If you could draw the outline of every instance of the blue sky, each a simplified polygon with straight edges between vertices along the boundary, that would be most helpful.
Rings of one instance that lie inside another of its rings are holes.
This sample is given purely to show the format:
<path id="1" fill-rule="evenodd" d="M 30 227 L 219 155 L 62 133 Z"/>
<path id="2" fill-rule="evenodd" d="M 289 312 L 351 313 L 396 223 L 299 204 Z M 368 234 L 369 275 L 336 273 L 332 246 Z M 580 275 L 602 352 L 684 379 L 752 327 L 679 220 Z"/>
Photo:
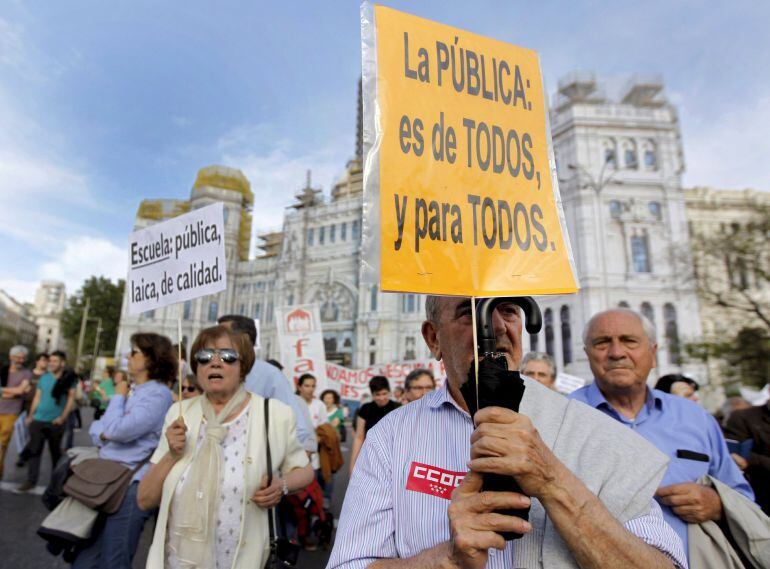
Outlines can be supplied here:
<path id="1" fill-rule="evenodd" d="M 283 211 L 311 168 L 314 181 L 327 191 L 354 152 L 356 90 L 360 69 L 360 22 L 358 1 L 301 2 L 134 0 L 34 2 L 5 0 L 0 11 L 0 286 L 21 300 L 31 300 L 40 278 L 64 279 L 70 293 L 91 273 L 117 278 L 126 271 L 125 245 L 139 202 L 145 198 L 187 198 L 198 168 L 217 162 L 243 169 L 256 193 L 255 231 L 280 227 Z M 539 51 L 548 89 L 552 90 L 561 76 L 574 69 L 595 70 L 599 76 L 615 77 L 638 73 L 662 72 L 668 96 L 679 108 L 685 148 L 686 184 L 770 190 L 770 137 L 765 133 L 770 123 L 770 37 L 765 30 L 770 18 L 770 4 L 764 1 L 702 2 L 698 1 L 452 2 L 446 0 L 418 2 L 392 1 L 389 6 Z"/>

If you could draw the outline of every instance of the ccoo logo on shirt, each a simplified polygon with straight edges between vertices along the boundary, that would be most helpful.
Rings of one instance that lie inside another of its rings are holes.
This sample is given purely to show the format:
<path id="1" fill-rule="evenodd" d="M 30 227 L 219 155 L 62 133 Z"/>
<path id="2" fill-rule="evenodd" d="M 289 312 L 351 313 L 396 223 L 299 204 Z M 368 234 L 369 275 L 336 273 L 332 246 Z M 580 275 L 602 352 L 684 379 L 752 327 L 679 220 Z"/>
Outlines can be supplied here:
<path id="1" fill-rule="evenodd" d="M 412 462 L 410 466 L 406 489 L 431 495 L 437 497 L 449 500 L 453 489 L 461 484 L 466 474 L 465 472 L 457 472 L 444 469 L 426 464 L 416 462 Z"/>

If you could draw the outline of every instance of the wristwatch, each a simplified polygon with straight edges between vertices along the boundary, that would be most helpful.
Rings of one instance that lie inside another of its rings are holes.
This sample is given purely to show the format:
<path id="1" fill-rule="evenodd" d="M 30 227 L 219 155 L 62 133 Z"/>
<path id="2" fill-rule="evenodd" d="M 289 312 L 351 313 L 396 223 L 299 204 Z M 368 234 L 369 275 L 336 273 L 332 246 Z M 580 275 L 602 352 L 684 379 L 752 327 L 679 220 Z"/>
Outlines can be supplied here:
<path id="1" fill-rule="evenodd" d="M 289 490 L 288 485 L 286 481 L 286 479 L 282 479 L 282 495 L 285 496 L 289 494 Z"/>

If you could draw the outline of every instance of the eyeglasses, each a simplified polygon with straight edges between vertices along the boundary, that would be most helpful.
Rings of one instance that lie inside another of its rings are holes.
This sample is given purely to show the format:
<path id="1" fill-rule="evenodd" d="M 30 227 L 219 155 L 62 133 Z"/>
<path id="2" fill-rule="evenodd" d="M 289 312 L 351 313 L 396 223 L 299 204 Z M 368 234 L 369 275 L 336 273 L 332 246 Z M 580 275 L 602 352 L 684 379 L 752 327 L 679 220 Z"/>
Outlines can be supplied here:
<path id="1" fill-rule="evenodd" d="M 214 355 L 218 355 L 222 362 L 228 364 L 232 364 L 239 360 L 238 353 L 233 349 L 223 349 L 219 350 L 211 349 L 201 349 L 195 353 L 194 357 L 198 364 L 209 364 L 213 359 Z"/>
<path id="2" fill-rule="evenodd" d="M 197 391 L 197 388 L 194 386 L 184 386 L 183 385 L 182 390 L 187 392 L 192 393 Z"/>

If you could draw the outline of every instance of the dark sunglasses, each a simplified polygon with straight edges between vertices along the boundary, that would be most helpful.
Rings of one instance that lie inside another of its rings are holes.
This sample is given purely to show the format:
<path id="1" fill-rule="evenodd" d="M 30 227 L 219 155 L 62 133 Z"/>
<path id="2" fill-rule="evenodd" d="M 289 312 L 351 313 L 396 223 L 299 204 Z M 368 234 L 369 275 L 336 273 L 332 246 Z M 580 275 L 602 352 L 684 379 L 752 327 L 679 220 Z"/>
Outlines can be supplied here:
<path id="1" fill-rule="evenodd" d="M 184 391 L 192 393 L 197 391 L 197 388 L 194 386 L 183 386 L 182 389 Z"/>
<path id="2" fill-rule="evenodd" d="M 229 364 L 235 363 L 239 358 L 238 353 L 233 349 L 223 349 L 219 350 L 211 349 L 201 349 L 195 353 L 194 357 L 198 364 L 207 364 L 211 362 L 215 354 L 219 356 L 220 360 L 224 363 Z"/>

